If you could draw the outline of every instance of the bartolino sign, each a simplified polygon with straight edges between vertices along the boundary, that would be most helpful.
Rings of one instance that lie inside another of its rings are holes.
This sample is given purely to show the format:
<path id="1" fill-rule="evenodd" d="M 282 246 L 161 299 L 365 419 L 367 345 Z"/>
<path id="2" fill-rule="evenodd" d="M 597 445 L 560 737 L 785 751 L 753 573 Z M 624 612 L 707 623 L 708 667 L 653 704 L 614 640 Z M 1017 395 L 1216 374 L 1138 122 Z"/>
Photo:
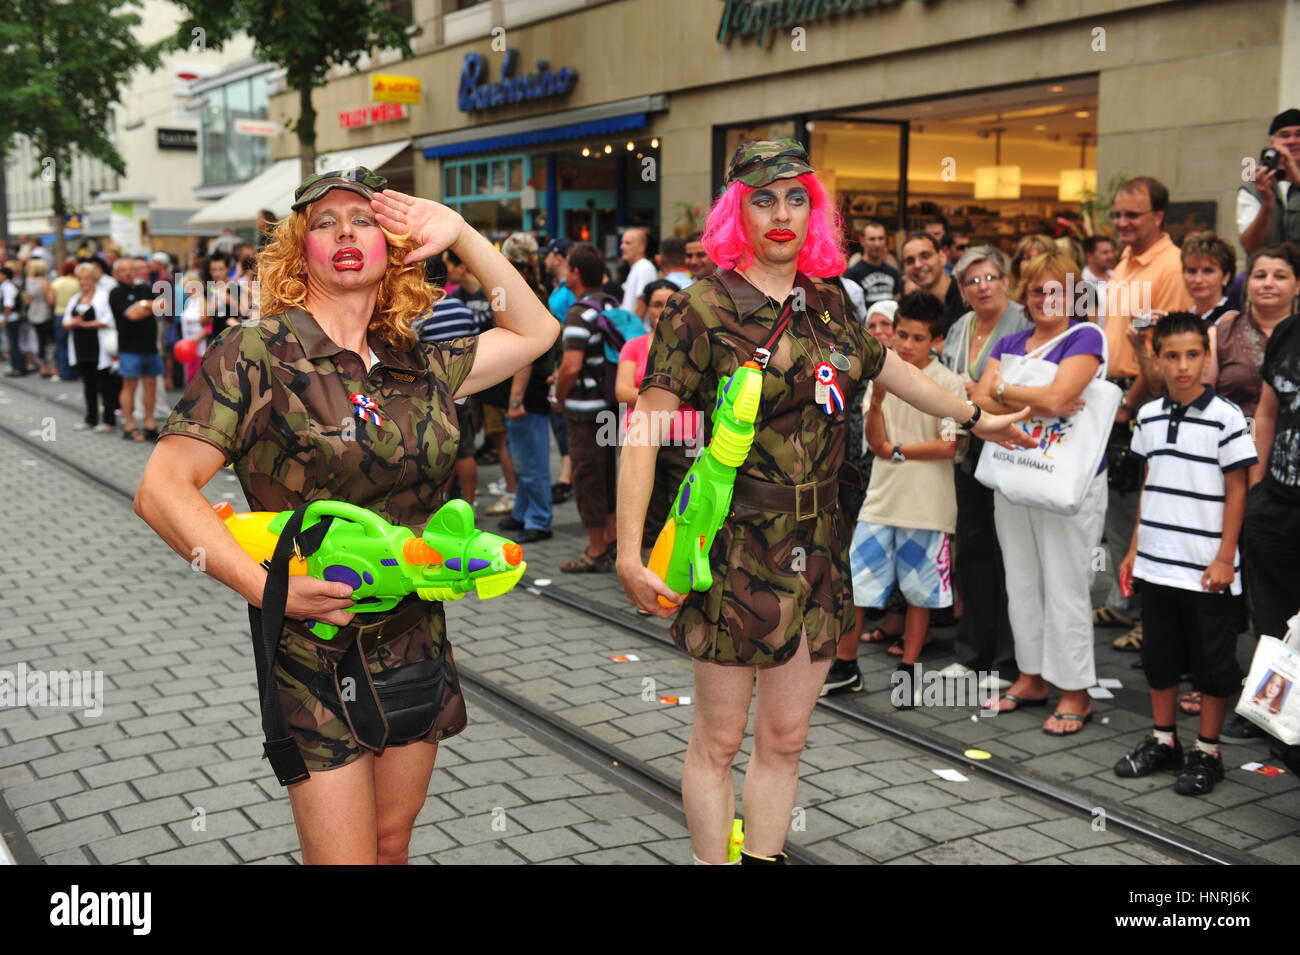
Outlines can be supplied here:
<path id="1" fill-rule="evenodd" d="M 537 61 L 537 72 L 515 76 L 519 55 L 516 49 L 507 49 L 503 58 L 500 82 L 492 83 L 488 78 L 489 66 L 487 57 L 477 53 L 466 54 L 459 84 L 458 106 L 461 111 L 470 112 L 489 109 L 509 104 L 561 96 L 571 92 L 579 73 L 564 66 L 553 72 L 546 60 Z"/>
<path id="2" fill-rule="evenodd" d="M 836 16 L 852 14 L 871 9 L 900 5 L 904 0 L 726 0 L 716 38 L 719 43 L 726 45 L 735 37 L 745 38 L 756 37 L 756 44 L 761 47 L 769 46 L 775 31 L 785 32 L 796 26 L 804 26 Z"/>

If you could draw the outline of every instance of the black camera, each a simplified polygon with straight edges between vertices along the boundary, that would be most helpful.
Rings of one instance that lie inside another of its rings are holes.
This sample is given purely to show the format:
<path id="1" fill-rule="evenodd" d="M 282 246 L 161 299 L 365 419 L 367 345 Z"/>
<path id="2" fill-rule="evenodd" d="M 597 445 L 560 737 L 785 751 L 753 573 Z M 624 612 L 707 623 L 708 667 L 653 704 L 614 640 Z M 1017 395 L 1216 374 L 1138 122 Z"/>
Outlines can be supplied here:
<path id="1" fill-rule="evenodd" d="M 1274 173 L 1277 181 L 1282 181 L 1287 179 L 1286 169 L 1282 162 L 1281 155 L 1275 148 L 1267 147 L 1261 153 L 1259 163 L 1262 167 Z"/>

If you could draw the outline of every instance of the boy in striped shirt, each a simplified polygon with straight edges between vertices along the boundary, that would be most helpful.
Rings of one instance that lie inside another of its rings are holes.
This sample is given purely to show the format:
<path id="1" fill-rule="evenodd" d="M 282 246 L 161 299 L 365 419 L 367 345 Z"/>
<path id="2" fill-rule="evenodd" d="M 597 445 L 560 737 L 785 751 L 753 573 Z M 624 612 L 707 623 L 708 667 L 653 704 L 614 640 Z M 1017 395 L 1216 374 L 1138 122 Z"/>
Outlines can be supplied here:
<path id="1" fill-rule="evenodd" d="M 1146 461 L 1146 474 L 1131 545 L 1119 572 L 1122 589 L 1133 579 L 1142 580 L 1144 644 L 1143 667 L 1150 689 L 1155 730 L 1114 767 L 1122 778 L 1142 777 L 1160 769 L 1176 769 L 1175 792 L 1186 795 L 1204 795 L 1224 776 L 1218 737 L 1230 699 L 1239 691 L 1242 675 L 1235 656 L 1241 588 L 1237 544 L 1245 507 L 1247 469 L 1256 462 L 1254 443 L 1241 409 L 1200 382 L 1209 349 L 1208 333 L 1202 320 L 1190 312 L 1174 312 L 1160 321 L 1153 334 L 1154 361 L 1166 380 L 1166 395 L 1145 404 L 1138 413 L 1131 450 Z M 1180 677 L 1188 660 L 1202 695 L 1199 735 L 1194 747 L 1184 753 L 1176 737 L 1175 710 Z"/>

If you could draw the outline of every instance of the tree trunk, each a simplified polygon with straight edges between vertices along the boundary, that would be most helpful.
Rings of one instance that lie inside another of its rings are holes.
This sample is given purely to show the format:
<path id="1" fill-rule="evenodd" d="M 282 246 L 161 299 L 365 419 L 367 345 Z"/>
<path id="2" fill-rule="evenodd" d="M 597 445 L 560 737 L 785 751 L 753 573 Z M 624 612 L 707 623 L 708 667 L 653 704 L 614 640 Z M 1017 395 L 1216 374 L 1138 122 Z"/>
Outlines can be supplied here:
<path id="1" fill-rule="evenodd" d="M 9 142 L 0 142 L 0 244 L 9 249 L 9 239 L 7 193 L 6 161 Z"/>
<path id="2" fill-rule="evenodd" d="M 300 114 L 297 129 L 300 146 L 300 173 L 303 181 L 316 173 L 316 113 L 312 101 L 312 87 L 309 79 L 299 86 Z"/>
<path id="3" fill-rule="evenodd" d="M 65 220 L 66 210 L 64 196 L 62 191 L 60 171 L 62 167 L 57 165 L 52 182 L 54 229 L 54 263 L 60 268 L 66 256 L 65 229 Z"/>

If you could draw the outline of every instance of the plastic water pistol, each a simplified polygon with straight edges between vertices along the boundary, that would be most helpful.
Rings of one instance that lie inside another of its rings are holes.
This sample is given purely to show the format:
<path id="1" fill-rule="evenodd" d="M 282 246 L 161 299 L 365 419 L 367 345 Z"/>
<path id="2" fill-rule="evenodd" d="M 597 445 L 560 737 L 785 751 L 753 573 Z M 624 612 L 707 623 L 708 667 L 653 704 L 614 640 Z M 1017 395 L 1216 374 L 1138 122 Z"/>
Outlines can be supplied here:
<path id="1" fill-rule="evenodd" d="M 378 613 L 392 609 L 411 592 L 428 601 L 458 600 L 473 589 L 482 600 L 506 594 L 520 580 L 526 568 L 520 544 L 475 528 L 472 507 L 461 499 L 449 500 L 431 517 L 420 537 L 407 528 L 395 526 L 365 508 L 337 501 L 320 500 L 309 503 L 303 522 L 304 531 L 328 515 L 334 518 L 319 548 L 307 557 L 290 557 L 289 573 L 352 585 L 356 613 Z M 268 567 L 279 535 L 293 511 L 235 513 L 230 503 L 222 502 L 213 506 L 243 550 Z M 313 635 L 328 641 L 336 635 L 338 627 L 313 620 L 307 624 Z"/>
<path id="2" fill-rule="evenodd" d="M 676 593 L 684 593 L 689 589 L 706 592 L 713 585 L 709 557 L 715 536 L 729 513 L 737 470 L 747 458 L 754 439 L 754 426 L 761 398 L 763 370 L 757 362 L 748 361 L 720 382 L 717 401 L 712 418 L 712 437 L 709 445 L 700 452 L 683 481 L 665 524 L 652 549 L 649 568 Z M 663 607 L 676 606 L 661 596 L 657 599 Z"/>

